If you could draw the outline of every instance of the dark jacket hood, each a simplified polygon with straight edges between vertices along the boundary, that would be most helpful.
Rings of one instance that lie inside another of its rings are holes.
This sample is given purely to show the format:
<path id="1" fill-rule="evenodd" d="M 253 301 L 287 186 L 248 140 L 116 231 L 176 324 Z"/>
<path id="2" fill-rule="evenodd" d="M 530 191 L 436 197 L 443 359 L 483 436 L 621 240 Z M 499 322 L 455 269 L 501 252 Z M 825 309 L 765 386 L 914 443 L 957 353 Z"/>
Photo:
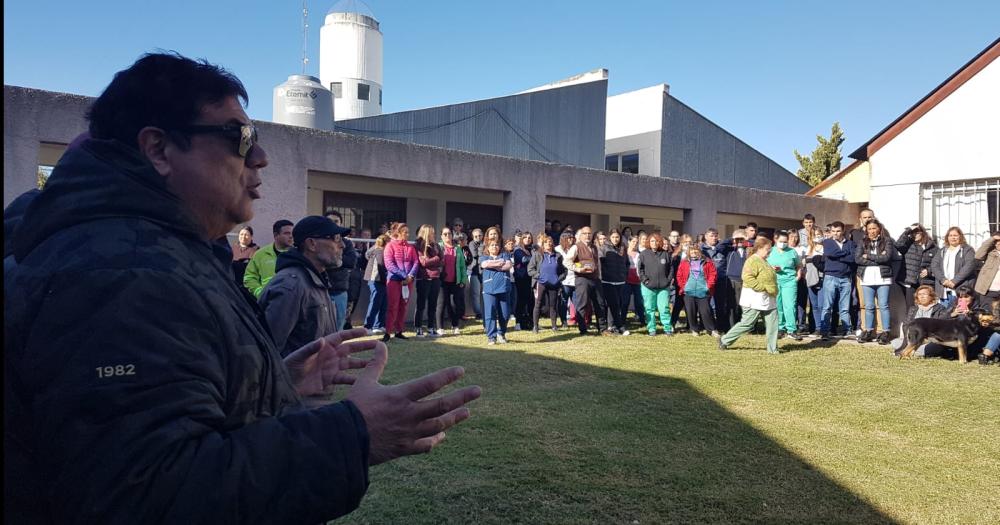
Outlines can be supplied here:
<path id="1" fill-rule="evenodd" d="M 167 188 L 165 180 L 137 150 L 118 141 L 89 139 L 75 148 L 68 150 L 53 171 L 41 193 L 31 202 L 22 220 L 14 245 L 15 257 L 20 261 L 38 245 L 57 232 L 82 223 L 108 218 L 138 218 L 152 222 L 181 234 L 200 238 L 199 230 L 178 197 Z"/>
<path id="2" fill-rule="evenodd" d="M 283 252 L 279 252 L 276 260 L 275 271 L 276 273 L 286 268 L 295 267 L 302 267 L 312 274 L 316 278 L 321 282 L 326 283 L 327 281 L 324 275 L 317 272 L 310 260 L 306 258 L 298 248 L 293 247 Z"/>

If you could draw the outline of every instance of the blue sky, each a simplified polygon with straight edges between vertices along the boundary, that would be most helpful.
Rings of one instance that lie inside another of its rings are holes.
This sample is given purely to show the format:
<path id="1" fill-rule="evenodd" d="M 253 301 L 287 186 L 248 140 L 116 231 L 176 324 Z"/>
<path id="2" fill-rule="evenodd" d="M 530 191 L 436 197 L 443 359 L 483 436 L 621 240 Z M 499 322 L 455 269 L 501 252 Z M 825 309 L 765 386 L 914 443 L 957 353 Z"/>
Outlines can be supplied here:
<path id="1" fill-rule="evenodd" d="M 839 120 L 846 133 L 845 156 L 875 134 L 1000 35 L 999 1 L 843 1 L 839 2 L 703 1 L 431 1 L 369 0 L 384 33 L 384 110 L 389 112 L 506 95 L 602 66 L 610 70 L 609 95 L 667 82 L 676 97 L 794 172 L 797 166 L 791 150 L 812 151 L 817 133 L 827 133 L 832 122 Z M 148 0 L 81 2 L 11 0 L 4 3 L 4 83 L 97 96 L 116 71 L 126 67 L 145 51 L 167 48 L 223 65 L 243 79 L 250 93 L 249 116 L 270 121 L 272 88 L 301 70 L 301 0 L 231 1 Z M 333 1 L 309 1 L 309 73 L 317 75 L 319 28 Z"/>

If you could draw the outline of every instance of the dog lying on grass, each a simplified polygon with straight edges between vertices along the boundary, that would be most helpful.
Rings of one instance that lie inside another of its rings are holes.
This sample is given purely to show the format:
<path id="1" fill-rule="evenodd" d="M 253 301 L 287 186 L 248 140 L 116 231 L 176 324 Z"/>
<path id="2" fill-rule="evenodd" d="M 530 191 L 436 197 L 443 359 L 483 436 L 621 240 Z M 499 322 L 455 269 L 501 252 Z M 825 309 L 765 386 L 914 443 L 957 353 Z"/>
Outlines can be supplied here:
<path id="1" fill-rule="evenodd" d="M 990 316 L 989 322 L 993 321 L 993 315 L 973 312 L 969 315 L 964 315 L 949 319 L 918 318 L 902 326 L 906 341 L 906 345 L 900 354 L 900 358 L 907 358 L 911 356 L 918 346 L 927 343 L 935 343 L 955 348 L 958 350 L 959 363 L 967 363 L 967 347 L 978 338 L 979 328 L 985 317 Z"/>

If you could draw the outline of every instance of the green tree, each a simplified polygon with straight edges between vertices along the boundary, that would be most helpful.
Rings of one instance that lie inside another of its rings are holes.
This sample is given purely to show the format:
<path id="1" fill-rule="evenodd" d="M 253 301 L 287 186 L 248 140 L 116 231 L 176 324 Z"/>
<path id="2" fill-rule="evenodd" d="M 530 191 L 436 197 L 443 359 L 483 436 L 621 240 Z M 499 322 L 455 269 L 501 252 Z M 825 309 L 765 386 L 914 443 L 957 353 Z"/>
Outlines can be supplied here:
<path id="1" fill-rule="evenodd" d="M 800 165 L 797 174 L 799 178 L 813 187 L 840 170 L 842 157 L 840 148 L 844 141 L 844 134 L 840 127 L 839 122 L 835 122 L 832 126 L 829 138 L 817 134 L 818 145 L 809 157 L 803 156 L 797 150 L 793 150 L 795 156 Z"/>

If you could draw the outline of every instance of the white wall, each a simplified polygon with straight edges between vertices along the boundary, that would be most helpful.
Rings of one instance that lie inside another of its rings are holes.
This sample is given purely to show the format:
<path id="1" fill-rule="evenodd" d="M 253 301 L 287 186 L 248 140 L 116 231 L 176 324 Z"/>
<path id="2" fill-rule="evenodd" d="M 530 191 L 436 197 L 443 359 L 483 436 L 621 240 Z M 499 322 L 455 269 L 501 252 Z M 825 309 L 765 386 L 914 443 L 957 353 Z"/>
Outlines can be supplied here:
<path id="1" fill-rule="evenodd" d="M 664 98 L 669 89 L 665 83 L 654 86 L 610 97 L 607 98 L 606 114 L 605 155 L 635 152 L 639 152 L 639 175 L 660 176 L 661 166 L 660 157 Z"/>
<path id="2" fill-rule="evenodd" d="M 344 15 L 337 13 L 327 14 L 325 23 L 320 32 L 320 79 L 325 88 L 330 89 L 330 82 L 343 82 L 343 97 L 334 100 L 336 120 L 340 120 L 378 115 L 382 113 L 379 101 L 379 92 L 382 88 L 383 76 L 383 35 L 379 30 L 349 19 L 343 19 Z M 357 85 L 359 81 L 372 86 L 369 101 L 357 100 Z"/>
<path id="3" fill-rule="evenodd" d="M 919 183 L 995 178 L 1000 177 L 1000 166 L 995 155 L 1000 148 L 1000 60 L 995 60 L 918 120 L 871 156 L 871 197 L 869 203 L 879 219 L 885 222 L 891 233 L 896 234 L 906 226 L 919 219 Z"/>
<path id="4" fill-rule="evenodd" d="M 606 109 L 606 140 L 661 130 L 662 126 L 664 95 L 668 92 L 669 88 L 665 83 L 650 87 L 614 96 L 608 97 Z"/>

